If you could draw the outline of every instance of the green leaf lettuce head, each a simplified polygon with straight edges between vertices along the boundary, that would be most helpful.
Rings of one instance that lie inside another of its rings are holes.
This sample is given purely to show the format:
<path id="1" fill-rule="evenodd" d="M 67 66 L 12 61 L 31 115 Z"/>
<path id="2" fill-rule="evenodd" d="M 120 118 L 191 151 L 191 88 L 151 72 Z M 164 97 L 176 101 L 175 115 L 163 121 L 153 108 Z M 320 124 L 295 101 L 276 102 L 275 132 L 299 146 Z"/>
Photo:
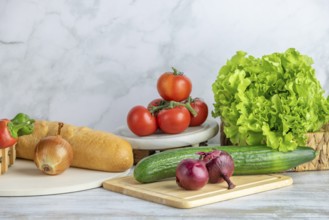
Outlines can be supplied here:
<path id="1" fill-rule="evenodd" d="M 312 67 L 313 62 L 312 58 L 301 54 L 292 47 L 283 53 L 275 53 L 258 58 L 251 56 L 247 56 L 247 53 L 239 51 L 220 69 L 218 76 L 212 86 L 214 97 L 214 109 L 212 113 L 213 117 L 220 117 L 224 125 L 224 132 L 234 145 L 265 145 L 283 152 L 295 150 L 298 146 L 302 146 L 306 144 L 306 133 L 319 130 L 323 125 L 329 121 L 329 101 L 324 96 L 324 91 L 316 77 L 315 71 Z"/>

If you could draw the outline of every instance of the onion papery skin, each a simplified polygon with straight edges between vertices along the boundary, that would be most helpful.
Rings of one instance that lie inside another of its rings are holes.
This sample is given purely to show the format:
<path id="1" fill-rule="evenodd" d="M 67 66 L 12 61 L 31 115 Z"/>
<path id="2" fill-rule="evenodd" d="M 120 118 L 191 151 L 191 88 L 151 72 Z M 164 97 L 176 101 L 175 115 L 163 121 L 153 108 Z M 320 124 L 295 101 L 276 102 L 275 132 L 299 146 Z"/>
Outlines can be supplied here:
<path id="1" fill-rule="evenodd" d="M 37 167 L 44 173 L 50 175 L 55 175 L 63 173 L 66 169 L 70 167 L 73 159 L 73 151 L 71 145 L 64 139 L 58 135 L 59 136 L 49 136 L 44 138 L 40 140 L 35 149 L 35 154 L 34 161 Z"/>
<path id="2" fill-rule="evenodd" d="M 206 165 L 209 175 L 209 183 L 220 183 L 226 181 L 228 185 L 228 189 L 232 189 L 236 186 L 235 185 L 230 179 L 234 172 L 234 168 L 235 168 L 233 159 L 232 159 L 231 155 L 224 151 L 215 150 L 212 152 L 208 153 L 204 153 L 204 160 L 208 162 L 207 163 Z"/>
<path id="3" fill-rule="evenodd" d="M 176 169 L 176 181 L 177 185 L 186 190 L 198 190 L 205 186 L 208 182 L 209 178 L 208 172 L 204 162 L 199 160 L 189 159 L 185 159 L 180 162 Z"/>

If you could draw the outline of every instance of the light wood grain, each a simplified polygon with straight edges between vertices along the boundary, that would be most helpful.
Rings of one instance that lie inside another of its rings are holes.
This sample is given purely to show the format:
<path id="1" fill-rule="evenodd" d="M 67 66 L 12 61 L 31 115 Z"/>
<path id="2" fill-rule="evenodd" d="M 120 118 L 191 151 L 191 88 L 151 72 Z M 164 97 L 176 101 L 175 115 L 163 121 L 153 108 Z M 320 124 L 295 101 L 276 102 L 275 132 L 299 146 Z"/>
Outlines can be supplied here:
<path id="1" fill-rule="evenodd" d="M 157 182 L 145 184 L 138 183 L 132 176 L 130 176 L 108 180 L 103 183 L 103 187 L 109 190 L 138 198 L 178 208 L 192 208 L 218 202 L 231 199 L 253 194 L 275 189 L 291 185 L 293 181 L 291 177 L 282 175 L 254 175 L 250 176 L 235 176 L 230 179 L 235 183 L 236 187 L 228 191 L 226 182 L 218 184 L 206 184 L 202 189 L 191 191 L 180 188 L 176 183 L 174 178 Z"/>

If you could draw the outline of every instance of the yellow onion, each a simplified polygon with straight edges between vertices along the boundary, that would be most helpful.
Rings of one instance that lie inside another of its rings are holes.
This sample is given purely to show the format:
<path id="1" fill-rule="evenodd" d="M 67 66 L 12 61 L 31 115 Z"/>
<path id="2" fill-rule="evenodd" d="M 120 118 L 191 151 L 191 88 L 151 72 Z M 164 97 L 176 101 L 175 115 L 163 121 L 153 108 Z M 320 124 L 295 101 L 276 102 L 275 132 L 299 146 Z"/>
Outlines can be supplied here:
<path id="1" fill-rule="evenodd" d="M 63 123 L 59 123 L 58 134 L 55 136 L 48 136 L 40 140 L 36 146 L 35 150 L 35 154 L 34 161 L 37 167 L 44 173 L 51 175 L 55 175 L 59 174 L 63 172 L 68 168 L 69 168 L 72 162 L 73 158 L 73 151 L 71 145 L 64 139 L 60 135 L 60 131 L 63 126 Z"/>

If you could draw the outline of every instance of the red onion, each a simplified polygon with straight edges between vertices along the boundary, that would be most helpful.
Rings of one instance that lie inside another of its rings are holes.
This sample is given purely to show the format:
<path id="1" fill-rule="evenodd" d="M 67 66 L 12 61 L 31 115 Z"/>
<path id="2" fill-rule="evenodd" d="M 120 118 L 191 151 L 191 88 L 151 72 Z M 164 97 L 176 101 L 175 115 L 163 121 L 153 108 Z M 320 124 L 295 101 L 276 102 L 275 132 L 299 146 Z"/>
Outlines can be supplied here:
<path id="1" fill-rule="evenodd" d="M 207 169 L 204 162 L 199 160 L 191 159 L 185 159 L 180 162 L 177 167 L 176 172 L 176 183 L 181 187 L 184 189 L 189 190 L 196 190 L 200 189 L 207 184 L 209 177 Z"/>
<path id="2" fill-rule="evenodd" d="M 209 183 L 219 183 L 225 181 L 226 181 L 228 185 L 228 189 L 232 189 L 236 186 L 234 184 L 230 179 L 230 178 L 233 174 L 234 170 L 234 162 L 231 156 L 226 152 L 218 150 L 214 150 L 214 151 L 207 153 L 201 152 L 197 153 L 200 155 L 200 159 L 202 159 L 206 164 L 207 169 L 209 174 Z"/>

